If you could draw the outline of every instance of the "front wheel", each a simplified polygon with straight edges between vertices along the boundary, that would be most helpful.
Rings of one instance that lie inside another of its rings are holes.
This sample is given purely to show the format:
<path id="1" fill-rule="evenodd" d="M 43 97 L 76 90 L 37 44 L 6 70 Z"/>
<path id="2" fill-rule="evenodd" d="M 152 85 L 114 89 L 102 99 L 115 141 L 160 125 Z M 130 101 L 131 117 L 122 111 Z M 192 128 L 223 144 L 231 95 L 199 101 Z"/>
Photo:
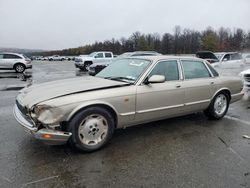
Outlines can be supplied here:
<path id="1" fill-rule="evenodd" d="M 83 70 L 85 71 L 89 71 L 89 68 L 92 63 L 90 62 L 85 62 L 84 65 Z"/>
<path id="2" fill-rule="evenodd" d="M 113 134 L 115 126 L 115 124 L 114 119 L 110 113 L 110 112 L 103 108 L 97 107 L 92 107 L 85 109 L 76 114 L 69 123 L 68 130 L 68 131 L 72 133 L 72 135 L 69 140 L 70 145 L 78 150 L 85 152 L 91 152 L 99 149 L 105 145 L 111 138 Z"/>
<path id="3" fill-rule="evenodd" d="M 217 120 L 222 118 L 227 112 L 229 105 L 229 96 L 225 92 L 221 92 L 217 94 L 211 102 L 209 106 L 204 112 L 204 113 L 208 118 Z"/>

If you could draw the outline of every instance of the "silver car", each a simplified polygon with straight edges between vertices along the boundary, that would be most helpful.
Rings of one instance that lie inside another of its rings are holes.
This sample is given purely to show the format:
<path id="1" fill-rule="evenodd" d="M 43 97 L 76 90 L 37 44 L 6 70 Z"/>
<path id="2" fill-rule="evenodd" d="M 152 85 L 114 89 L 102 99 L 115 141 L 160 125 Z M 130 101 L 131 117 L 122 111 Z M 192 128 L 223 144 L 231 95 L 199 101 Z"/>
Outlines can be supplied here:
<path id="1" fill-rule="evenodd" d="M 106 144 L 111 138 L 115 129 L 183 115 L 192 113 L 202 111 L 211 119 L 221 119 L 227 112 L 230 103 L 234 102 L 241 99 L 243 95 L 242 90 L 242 83 L 240 78 L 232 77 L 222 77 L 204 60 L 192 57 L 162 56 L 150 56 L 148 57 L 142 57 L 118 59 L 94 77 L 90 76 L 55 81 L 32 86 L 21 90 L 16 99 L 16 104 L 14 108 L 14 114 L 16 119 L 26 130 L 34 135 L 34 137 L 48 144 L 63 144 L 67 142 L 76 149 L 87 152 L 97 150 Z"/>
<path id="2" fill-rule="evenodd" d="M 0 69 L 14 69 L 16 72 L 21 73 L 25 71 L 25 69 L 33 68 L 32 67 L 31 60 L 29 58 L 22 54 L 12 53 L 0 53 Z"/>

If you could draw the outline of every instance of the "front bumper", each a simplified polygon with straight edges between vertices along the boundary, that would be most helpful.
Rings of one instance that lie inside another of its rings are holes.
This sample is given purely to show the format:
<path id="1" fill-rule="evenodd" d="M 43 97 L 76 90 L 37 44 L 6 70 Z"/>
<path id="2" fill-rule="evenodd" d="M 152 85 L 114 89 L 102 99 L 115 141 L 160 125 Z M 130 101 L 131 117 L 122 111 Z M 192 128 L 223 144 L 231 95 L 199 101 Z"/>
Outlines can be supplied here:
<path id="1" fill-rule="evenodd" d="M 60 131 L 57 130 L 44 128 L 39 130 L 38 131 L 37 127 L 28 120 L 27 119 L 18 108 L 17 105 L 15 105 L 13 111 L 14 116 L 18 123 L 23 126 L 25 130 L 31 134 L 37 139 L 41 141 L 46 144 L 51 145 L 61 145 L 67 143 L 68 140 L 72 134 L 73 133 Z"/>

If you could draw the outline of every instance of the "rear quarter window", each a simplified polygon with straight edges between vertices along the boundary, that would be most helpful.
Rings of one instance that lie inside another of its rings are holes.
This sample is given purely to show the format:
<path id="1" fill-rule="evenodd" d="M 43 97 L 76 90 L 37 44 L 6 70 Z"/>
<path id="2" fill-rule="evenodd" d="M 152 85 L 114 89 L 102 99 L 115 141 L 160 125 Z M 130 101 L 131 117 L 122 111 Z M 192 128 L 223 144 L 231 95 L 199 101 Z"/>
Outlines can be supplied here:
<path id="1" fill-rule="evenodd" d="M 23 59 L 21 57 L 13 54 L 4 54 L 3 57 L 5 59 Z"/>

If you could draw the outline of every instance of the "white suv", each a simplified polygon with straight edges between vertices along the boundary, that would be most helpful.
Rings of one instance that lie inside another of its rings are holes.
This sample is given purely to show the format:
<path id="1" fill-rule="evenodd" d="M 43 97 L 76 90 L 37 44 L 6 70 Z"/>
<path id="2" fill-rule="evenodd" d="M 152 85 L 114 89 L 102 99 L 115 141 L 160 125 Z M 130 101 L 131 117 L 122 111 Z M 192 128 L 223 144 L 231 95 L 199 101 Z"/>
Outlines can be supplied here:
<path id="1" fill-rule="evenodd" d="M 245 65 L 245 60 L 243 59 L 241 54 L 236 52 L 228 52 L 224 53 L 224 52 L 222 53 L 215 53 L 215 54 L 219 60 L 219 62 L 214 63 L 211 65 L 215 67 L 228 68 L 237 68 Z"/>
<path id="2" fill-rule="evenodd" d="M 14 69 L 16 72 L 21 73 L 25 71 L 25 69 L 32 68 L 31 60 L 27 57 L 25 55 L 14 53 L 0 53 L 0 69 Z"/>

